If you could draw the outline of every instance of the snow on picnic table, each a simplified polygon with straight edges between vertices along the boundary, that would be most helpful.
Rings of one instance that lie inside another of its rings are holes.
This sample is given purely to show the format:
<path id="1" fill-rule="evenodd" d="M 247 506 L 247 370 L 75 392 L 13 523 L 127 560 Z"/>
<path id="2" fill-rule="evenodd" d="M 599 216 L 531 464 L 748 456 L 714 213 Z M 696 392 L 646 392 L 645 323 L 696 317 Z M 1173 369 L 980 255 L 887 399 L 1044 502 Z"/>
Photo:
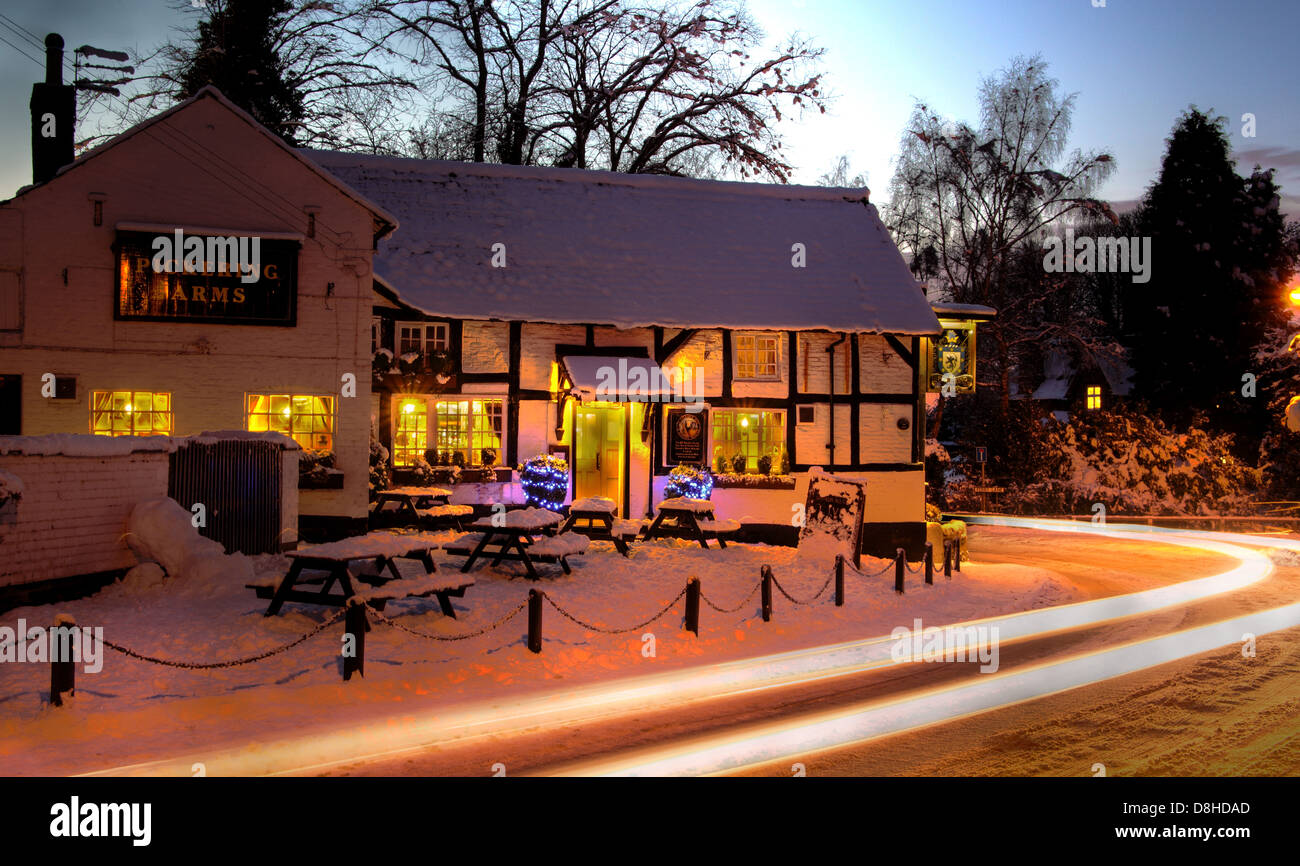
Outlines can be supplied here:
<path id="1" fill-rule="evenodd" d="M 907 594 L 895 595 L 890 561 L 865 558 L 861 570 L 880 576 L 846 575 L 846 606 L 834 607 L 830 560 L 811 560 L 794 548 L 735 543 L 721 551 L 676 539 L 634 543 L 631 558 L 621 557 L 609 542 L 593 542 L 586 556 L 571 559 L 572 575 L 548 568 L 539 582 L 525 580 L 522 563 L 473 568 L 474 585 L 453 602 L 457 619 L 442 616 L 435 598 L 404 598 L 389 602 L 383 614 L 418 632 L 449 637 L 476 632 L 508 616 L 504 624 L 465 640 L 433 641 L 377 623 L 366 638 L 366 676 L 343 684 L 338 652 L 344 625 L 338 621 L 308 641 L 252 664 L 209 671 L 162 667 L 107 651 L 99 674 L 77 672 L 77 693 L 63 709 L 44 707 L 50 675 L 46 664 L 0 664 L 0 765 L 13 774 L 79 772 L 291 735 L 484 699 L 503 700 L 612 677 L 631 676 L 882 635 L 918 616 L 935 625 L 1080 600 L 1079 590 L 1047 571 L 1015 565 L 964 564 L 961 574 L 926 587 L 918 575 L 907 575 Z M 285 645 L 338 613 L 337 609 L 288 602 L 279 616 L 265 618 L 266 603 L 240 582 L 187 582 L 182 578 L 151 586 L 113 585 L 84 600 L 8 611 L 0 624 L 49 624 L 59 612 L 74 615 L 79 625 L 103 627 L 105 639 L 148 655 L 182 661 L 209 662 L 245 657 Z M 590 631 L 556 615 L 545 616 L 542 654 L 526 649 L 527 619 L 521 607 L 534 587 L 587 623 L 627 629 L 679 598 L 672 610 L 648 626 L 613 635 Z M 774 621 L 762 622 L 755 585 L 766 563 L 789 594 L 804 600 L 823 590 L 818 602 L 798 608 L 776 593 Z M 702 605 L 699 637 L 682 630 L 683 590 L 689 577 L 699 577 L 706 600 L 737 611 L 724 614 Z M 287 556 L 253 557 L 257 574 L 272 577 L 285 573 Z M 458 560 L 437 551 L 438 577 L 460 577 Z M 642 634 L 656 634 L 656 656 L 643 656 Z M 403 574 L 414 576 L 423 569 L 417 562 L 396 560 Z M 418 534 L 450 541 L 454 532 Z"/>
<path id="2" fill-rule="evenodd" d="M 293 557 L 315 557 L 339 560 L 354 560 L 381 556 L 398 557 L 414 551 L 439 547 L 445 539 L 444 535 L 432 533 L 412 533 L 372 532 L 366 535 L 343 539 L 338 541 L 302 547 L 286 555 Z"/>
<path id="3" fill-rule="evenodd" d="M 475 521 L 472 525 L 476 527 L 523 529 L 541 529 L 559 525 L 564 519 L 562 515 L 549 510 L 530 506 L 524 509 L 508 511 L 503 514 L 483 517 Z"/>
<path id="4" fill-rule="evenodd" d="M 380 495 L 410 496 L 419 498 L 424 497 L 448 497 L 452 496 L 452 491 L 444 488 L 431 486 L 426 487 L 416 486 L 400 486 L 378 491 Z"/>
<path id="5" fill-rule="evenodd" d="M 661 510 L 680 511 L 691 511 L 697 513 L 706 513 L 714 511 L 714 504 L 710 500 L 685 497 L 673 497 L 661 501 L 657 507 Z"/>

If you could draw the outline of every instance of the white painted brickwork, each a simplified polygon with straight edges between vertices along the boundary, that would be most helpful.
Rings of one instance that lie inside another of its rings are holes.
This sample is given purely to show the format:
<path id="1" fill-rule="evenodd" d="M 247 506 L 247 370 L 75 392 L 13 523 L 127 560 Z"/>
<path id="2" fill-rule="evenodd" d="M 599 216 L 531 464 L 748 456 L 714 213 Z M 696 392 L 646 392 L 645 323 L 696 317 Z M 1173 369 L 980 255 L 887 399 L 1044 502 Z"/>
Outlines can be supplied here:
<path id="1" fill-rule="evenodd" d="M 165 453 L 139 453 L 109 458 L 7 455 L 0 457 L 0 468 L 19 476 L 26 487 L 20 501 L 0 507 L 0 587 L 132 567 L 137 561 L 123 540 L 127 518 L 135 503 L 167 495 L 169 456 Z"/>

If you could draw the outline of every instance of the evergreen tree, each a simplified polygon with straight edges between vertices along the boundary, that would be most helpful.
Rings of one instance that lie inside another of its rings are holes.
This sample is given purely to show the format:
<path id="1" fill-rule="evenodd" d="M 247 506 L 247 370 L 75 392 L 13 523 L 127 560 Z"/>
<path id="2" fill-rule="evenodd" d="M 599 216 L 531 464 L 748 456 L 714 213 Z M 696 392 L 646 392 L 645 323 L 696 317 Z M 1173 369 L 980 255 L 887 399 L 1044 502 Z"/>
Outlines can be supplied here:
<path id="1" fill-rule="evenodd" d="M 199 23 L 197 36 L 191 50 L 182 55 L 176 77 L 180 84 L 182 98 L 189 97 L 207 85 L 214 85 L 226 96 L 291 145 L 295 144 L 297 131 L 305 115 L 303 93 L 287 79 L 285 62 L 277 53 L 275 35 L 293 10 L 291 0 L 224 0 L 208 4 L 208 18 Z"/>
<path id="2" fill-rule="evenodd" d="M 1133 334 L 1134 363 L 1138 393 L 1176 421 L 1185 422 L 1201 410 L 1216 428 L 1236 432 L 1243 450 L 1254 451 L 1266 420 L 1266 402 L 1250 394 L 1246 374 L 1258 376 L 1253 354 L 1268 330 L 1279 326 L 1287 314 L 1281 295 L 1295 252 L 1278 209 L 1280 198 L 1271 171 L 1257 171 L 1247 180 L 1236 173 L 1224 119 L 1191 109 L 1181 117 L 1170 138 L 1160 174 L 1136 215 L 1138 231 L 1153 238 L 1150 282 L 1126 287 L 1126 324 Z"/>

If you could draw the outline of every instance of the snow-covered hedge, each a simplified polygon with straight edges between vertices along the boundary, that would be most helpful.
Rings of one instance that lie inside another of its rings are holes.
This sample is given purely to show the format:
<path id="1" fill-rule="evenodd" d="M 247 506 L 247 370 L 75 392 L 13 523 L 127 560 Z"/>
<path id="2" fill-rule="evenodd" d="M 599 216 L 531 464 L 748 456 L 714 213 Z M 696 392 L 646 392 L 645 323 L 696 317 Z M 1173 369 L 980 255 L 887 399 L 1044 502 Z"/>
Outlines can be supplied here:
<path id="1" fill-rule="evenodd" d="M 1021 477 L 999 475 L 997 483 L 1007 488 L 999 503 L 1011 513 L 1092 513 L 1094 503 L 1101 503 L 1111 513 L 1210 514 L 1248 510 L 1261 487 L 1261 472 L 1239 460 L 1231 451 L 1232 437 L 1195 428 L 1174 430 L 1156 418 L 1131 408 L 1119 408 L 1074 414 L 1067 424 L 1045 417 L 1020 445 L 1027 451 L 1041 455 L 1034 470 Z M 975 467 L 954 463 L 943 491 L 949 510 L 979 508 Z"/>

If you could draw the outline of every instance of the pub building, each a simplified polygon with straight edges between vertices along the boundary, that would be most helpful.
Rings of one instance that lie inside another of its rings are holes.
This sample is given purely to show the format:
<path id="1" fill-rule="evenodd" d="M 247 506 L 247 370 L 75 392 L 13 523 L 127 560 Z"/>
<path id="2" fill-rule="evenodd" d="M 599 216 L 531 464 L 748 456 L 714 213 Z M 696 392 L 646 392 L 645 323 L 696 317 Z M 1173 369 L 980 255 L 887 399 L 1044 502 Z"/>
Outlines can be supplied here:
<path id="1" fill-rule="evenodd" d="M 916 556 L 924 543 L 924 406 L 935 362 L 973 374 L 973 351 L 931 351 L 928 338 L 965 334 L 971 317 L 951 309 L 941 325 L 862 190 L 724 182 L 579 170 L 430 161 L 292 149 L 211 87 L 73 160 L 71 138 L 42 139 L 35 122 L 52 109 L 67 129 L 72 104 L 47 99 L 59 81 L 49 80 L 32 95 L 34 182 L 0 207 L 0 434 L 189 435 L 207 430 L 277 431 L 334 460 L 333 488 L 300 491 L 301 525 L 341 533 L 365 528 L 372 439 L 384 447 L 396 479 L 452 484 L 456 503 L 521 502 L 516 466 L 536 454 L 558 454 L 570 461 L 570 497 L 609 496 L 625 518 L 651 516 L 673 466 L 708 465 L 719 516 L 742 521 L 742 538 L 790 543 L 811 470 L 816 466 L 868 482 L 863 550 L 888 556 L 900 545 Z"/>

